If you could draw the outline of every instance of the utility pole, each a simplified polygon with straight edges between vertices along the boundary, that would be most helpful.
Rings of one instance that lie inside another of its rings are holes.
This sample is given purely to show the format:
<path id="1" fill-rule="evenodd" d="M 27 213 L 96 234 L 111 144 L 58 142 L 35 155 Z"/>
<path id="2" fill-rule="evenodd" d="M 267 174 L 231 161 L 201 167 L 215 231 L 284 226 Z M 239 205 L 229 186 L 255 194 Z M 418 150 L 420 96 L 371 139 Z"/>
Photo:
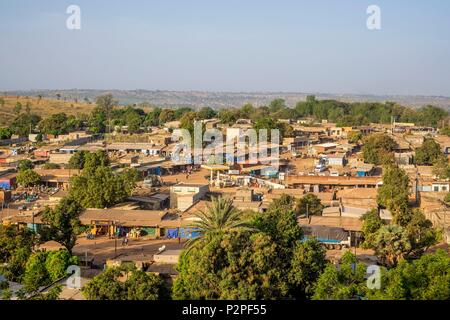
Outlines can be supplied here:
<path id="1" fill-rule="evenodd" d="M 113 258 L 117 258 L 117 237 L 114 237 L 115 251 L 115 257 Z"/>
<path id="2" fill-rule="evenodd" d="M 309 205 L 310 204 L 306 203 L 306 215 L 308 222 L 308 224 L 310 224 L 309 211 Z"/>

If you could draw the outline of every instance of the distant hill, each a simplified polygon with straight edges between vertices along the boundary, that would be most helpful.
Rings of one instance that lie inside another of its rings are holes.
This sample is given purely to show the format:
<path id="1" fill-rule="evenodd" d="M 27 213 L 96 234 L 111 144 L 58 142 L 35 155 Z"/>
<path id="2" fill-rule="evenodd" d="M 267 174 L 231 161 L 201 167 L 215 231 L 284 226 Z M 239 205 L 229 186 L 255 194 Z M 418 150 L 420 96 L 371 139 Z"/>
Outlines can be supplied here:
<path id="1" fill-rule="evenodd" d="M 31 95 L 27 95 L 19 96 L 16 95 L 12 96 L 0 96 L 5 101 L 5 105 L 0 109 L 0 125 L 7 125 L 11 123 L 16 116 L 14 109 L 18 101 L 22 106 L 21 113 L 25 112 L 27 103 L 30 105 L 30 112 L 37 114 L 43 118 L 44 118 L 50 115 L 63 112 L 69 115 L 75 115 L 83 113 L 89 113 L 94 108 L 94 104 L 89 104 L 84 102 L 64 101 L 63 98 L 57 99 L 52 99 L 43 97 L 42 99 Z"/>
<path id="2" fill-rule="evenodd" d="M 311 94 L 315 95 L 319 99 L 334 99 L 349 102 L 359 102 L 363 101 L 376 102 L 393 101 L 406 106 L 415 107 L 420 107 L 430 104 L 450 110 L 450 97 L 434 96 L 388 96 L 343 94 L 342 95 L 315 93 L 277 92 L 214 92 L 192 91 L 185 92 L 177 91 L 124 90 L 90 90 L 73 89 L 69 90 L 43 90 L 21 91 L 11 91 L 6 94 L 10 96 L 31 96 L 35 97 L 41 95 L 45 98 L 56 99 L 59 94 L 62 101 L 64 99 L 72 101 L 76 100 L 81 103 L 88 101 L 93 102 L 96 97 L 110 92 L 122 105 L 143 103 L 145 102 L 155 106 L 164 107 L 177 107 L 186 106 L 197 108 L 208 106 L 217 109 L 235 107 L 239 107 L 246 103 L 251 103 L 257 106 L 267 105 L 271 100 L 278 98 L 284 98 L 289 106 L 294 106 L 297 102 L 305 99 L 307 95 Z"/>

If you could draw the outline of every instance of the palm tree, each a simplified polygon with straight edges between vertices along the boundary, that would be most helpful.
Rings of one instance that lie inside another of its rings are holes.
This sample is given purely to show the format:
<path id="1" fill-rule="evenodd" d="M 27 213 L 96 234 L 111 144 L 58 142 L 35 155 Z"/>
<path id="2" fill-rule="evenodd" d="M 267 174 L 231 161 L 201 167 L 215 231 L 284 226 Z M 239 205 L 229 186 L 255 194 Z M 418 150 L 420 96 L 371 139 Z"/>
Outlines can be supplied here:
<path id="1" fill-rule="evenodd" d="M 187 244 L 188 252 L 200 238 L 201 239 L 206 235 L 216 234 L 238 230 L 253 230 L 254 228 L 242 219 L 242 214 L 233 205 L 232 200 L 221 197 L 215 198 L 213 196 L 211 205 L 207 204 L 207 211 L 200 211 L 194 215 L 198 220 L 193 223 L 190 227 L 198 229 L 200 236 L 189 240 Z"/>

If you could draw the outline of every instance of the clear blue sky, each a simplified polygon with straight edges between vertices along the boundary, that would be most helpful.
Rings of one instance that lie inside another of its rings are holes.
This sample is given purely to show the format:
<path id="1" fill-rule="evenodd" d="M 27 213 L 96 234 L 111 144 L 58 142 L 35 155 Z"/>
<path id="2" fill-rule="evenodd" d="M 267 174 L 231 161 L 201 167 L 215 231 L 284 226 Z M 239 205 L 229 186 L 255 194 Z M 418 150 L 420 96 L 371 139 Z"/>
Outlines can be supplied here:
<path id="1" fill-rule="evenodd" d="M 314 0 L 309 1 L 293 0 L 262 1 L 252 0 L 57 0 L 0 0 L 0 90 L 37 89 L 139 89 L 235 91 L 281 91 L 341 93 L 450 95 L 450 1 L 436 0 L 421 1 L 405 0 Z M 366 27 L 366 8 L 372 4 L 380 5 L 382 12 L 382 31 L 369 31 Z M 77 31 L 66 30 L 66 8 L 71 4 L 80 5 L 82 12 L 82 29 Z"/>

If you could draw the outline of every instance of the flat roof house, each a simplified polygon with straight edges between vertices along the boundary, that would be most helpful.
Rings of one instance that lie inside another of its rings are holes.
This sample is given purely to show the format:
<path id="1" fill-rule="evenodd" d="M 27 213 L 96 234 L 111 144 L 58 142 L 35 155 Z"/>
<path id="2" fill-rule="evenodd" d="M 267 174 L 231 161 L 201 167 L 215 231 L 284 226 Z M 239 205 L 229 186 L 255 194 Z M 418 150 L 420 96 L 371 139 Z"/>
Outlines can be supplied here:
<path id="1" fill-rule="evenodd" d="M 209 190 L 209 185 L 205 184 L 187 184 L 181 183 L 171 187 L 170 193 L 171 207 L 176 208 L 181 211 L 185 211 L 202 199 L 206 194 Z"/>

